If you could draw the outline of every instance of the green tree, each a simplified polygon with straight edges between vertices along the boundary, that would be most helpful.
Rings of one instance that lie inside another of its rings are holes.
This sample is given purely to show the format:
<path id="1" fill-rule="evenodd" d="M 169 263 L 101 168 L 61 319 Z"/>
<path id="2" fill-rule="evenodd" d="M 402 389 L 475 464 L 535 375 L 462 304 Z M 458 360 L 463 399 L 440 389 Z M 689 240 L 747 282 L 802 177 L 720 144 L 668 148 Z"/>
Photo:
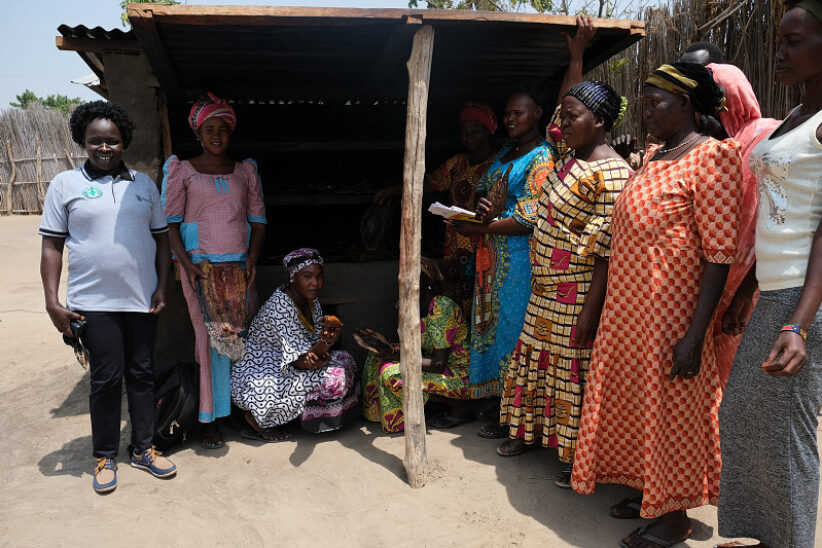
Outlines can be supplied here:
<path id="1" fill-rule="evenodd" d="M 56 94 L 49 95 L 44 98 L 37 96 L 33 91 L 26 89 L 22 94 L 16 95 L 17 103 L 13 102 L 9 103 L 11 106 L 24 109 L 35 103 L 39 104 L 49 109 L 55 109 L 67 113 L 73 105 L 84 102 L 81 98 L 70 98 L 66 95 Z"/>
<path id="2" fill-rule="evenodd" d="M 553 4 L 552 0 L 425 0 L 427 9 L 453 9 L 482 10 L 504 12 L 518 11 L 524 8 L 530 8 L 540 13 L 549 12 L 553 9 Z M 410 8 L 415 8 L 419 7 L 419 0 L 409 0 L 408 4 Z"/>
<path id="3" fill-rule="evenodd" d="M 129 3 L 149 3 L 154 4 L 173 5 L 177 5 L 180 3 L 175 0 L 123 0 L 119 3 L 122 10 L 121 17 L 121 22 L 123 27 L 131 26 L 127 14 L 127 7 Z"/>

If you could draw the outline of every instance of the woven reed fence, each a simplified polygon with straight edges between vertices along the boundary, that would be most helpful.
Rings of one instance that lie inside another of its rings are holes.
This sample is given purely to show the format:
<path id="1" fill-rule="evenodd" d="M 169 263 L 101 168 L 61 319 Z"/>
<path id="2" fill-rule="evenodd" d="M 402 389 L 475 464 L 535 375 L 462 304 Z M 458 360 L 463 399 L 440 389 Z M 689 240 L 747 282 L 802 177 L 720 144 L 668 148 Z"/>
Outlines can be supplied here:
<path id="1" fill-rule="evenodd" d="M 58 173 L 82 164 L 86 158 L 85 151 L 71 140 L 67 115 L 55 110 L 46 109 L 38 105 L 32 105 L 24 110 L 11 108 L 0 111 L 0 214 L 34 214 L 42 212 L 42 205 L 49 182 Z"/>
<path id="2" fill-rule="evenodd" d="M 670 0 L 667 6 L 646 9 L 641 15 L 646 24 L 646 37 L 630 48 L 588 74 L 587 78 L 606 80 L 629 100 L 629 109 L 623 124 L 614 133 L 630 133 L 639 137 L 640 142 L 645 135 L 639 99 L 643 82 L 649 73 L 663 63 L 676 62 L 689 44 L 699 41 L 713 42 L 726 54 L 725 62 L 739 67 L 751 82 L 761 105 L 763 116 L 783 119 L 790 109 L 800 103 L 800 90 L 796 88 L 787 89 L 776 81 L 774 74 L 775 55 L 777 46 L 776 32 L 784 10 L 779 0 Z M 619 68 L 615 68 L 620 62 L 625 63 Z"/>

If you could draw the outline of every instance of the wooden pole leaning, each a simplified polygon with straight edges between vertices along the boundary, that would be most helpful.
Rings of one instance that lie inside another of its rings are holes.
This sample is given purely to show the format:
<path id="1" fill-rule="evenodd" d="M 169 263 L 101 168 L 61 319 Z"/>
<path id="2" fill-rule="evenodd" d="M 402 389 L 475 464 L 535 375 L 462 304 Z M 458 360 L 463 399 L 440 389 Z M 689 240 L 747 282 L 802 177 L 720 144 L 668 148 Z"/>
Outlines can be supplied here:
<path id="1" fill-rule="evenodd" d="M 402 396 L 405 431 L 405 449 L 404 464 L 409 484 L 413 489 L 425 486 L 427 470 L 427 459 L 422 391 L 419 295 L 421 224 L 423 183 L 425 170 L 425 150 L 428 92 L 433 48 L 434 30 L 429 24 L 420 28 L 414 35 L 411 54 L 407 64 L 409 77 L 403 181 L 402 220 L 399 273 L 399 323 L 401 372 L 403 380 L 403 392 Z"/>

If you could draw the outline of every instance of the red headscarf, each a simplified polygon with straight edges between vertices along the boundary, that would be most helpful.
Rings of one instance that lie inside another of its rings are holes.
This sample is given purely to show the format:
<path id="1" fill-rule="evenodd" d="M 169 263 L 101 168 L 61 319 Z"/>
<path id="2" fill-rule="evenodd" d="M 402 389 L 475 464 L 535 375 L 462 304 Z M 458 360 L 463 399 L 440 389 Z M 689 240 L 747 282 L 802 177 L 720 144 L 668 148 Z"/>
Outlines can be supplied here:
<path id="1" fill-rule="evenodd" d="M 710 64 L 706 67 L 712 70 L 714 81 L 725 90 L 727 110 L 718 114 L 729 137 L 739 141 L 743 175 L 743 194 L 742 209 L 740 218 L 738 252 L 735 262 L 731 265 L 723 294 L 717 309 L 717 317 L 721 319 L 730 302 L 754 260 L 754 245 L 758 196 L 758 185 L 756 177 L 749 166 L 749 158 L 754 147 L 765 138 L 780 124 L 779 120 L 761 117 L 761 111 L 754 90 L 745 75 L 738 67 L 728 64 Z M 718 369 L 723 386 L 727 381 L 740 338 L 721 334 L 721 321 L 716 321 L 716 342 Z"/>
<path id="2" fill-rule="evenodd" d="M 459 123 L 462 123 L 466 121 L 474 121 L 478 122 L 487 128 L 490 133 L 493 134 L 497 128 L 496 116 L 493 110 L 487 105 L 483 103 L 472 103 L 463 108 L 460 113 Z"/>
<path id="3" fill-rule="evenodd" d="M 232 107 L 226 103 L 225 99 L 222 99 L 209 92 L 206 98 L 202 98 L 193 105 L 190 111 L 188 119 L 191 128 L 194 132 L 208 119 L 214 117 L 219 117 L 224 119 L 228 124 L 232 132 L 236 126 L 236 116 Z"/>

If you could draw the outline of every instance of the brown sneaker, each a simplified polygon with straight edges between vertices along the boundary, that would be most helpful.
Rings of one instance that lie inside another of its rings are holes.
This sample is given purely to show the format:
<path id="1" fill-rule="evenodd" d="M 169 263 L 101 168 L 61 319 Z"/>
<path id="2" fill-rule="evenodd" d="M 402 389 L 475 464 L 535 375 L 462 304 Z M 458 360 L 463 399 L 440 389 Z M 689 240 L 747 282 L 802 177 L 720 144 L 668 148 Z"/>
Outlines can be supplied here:
<path id="1" fill-rule="evenodd" d="M 98 493 L 106 493 L 112 491 L 116 488 L 117 480 L 116 472 L 117 468 L 116 462 L 110 458 L 102 457 L 97 459 L 97 464 L 93 481 L 93 488 Z"/>

